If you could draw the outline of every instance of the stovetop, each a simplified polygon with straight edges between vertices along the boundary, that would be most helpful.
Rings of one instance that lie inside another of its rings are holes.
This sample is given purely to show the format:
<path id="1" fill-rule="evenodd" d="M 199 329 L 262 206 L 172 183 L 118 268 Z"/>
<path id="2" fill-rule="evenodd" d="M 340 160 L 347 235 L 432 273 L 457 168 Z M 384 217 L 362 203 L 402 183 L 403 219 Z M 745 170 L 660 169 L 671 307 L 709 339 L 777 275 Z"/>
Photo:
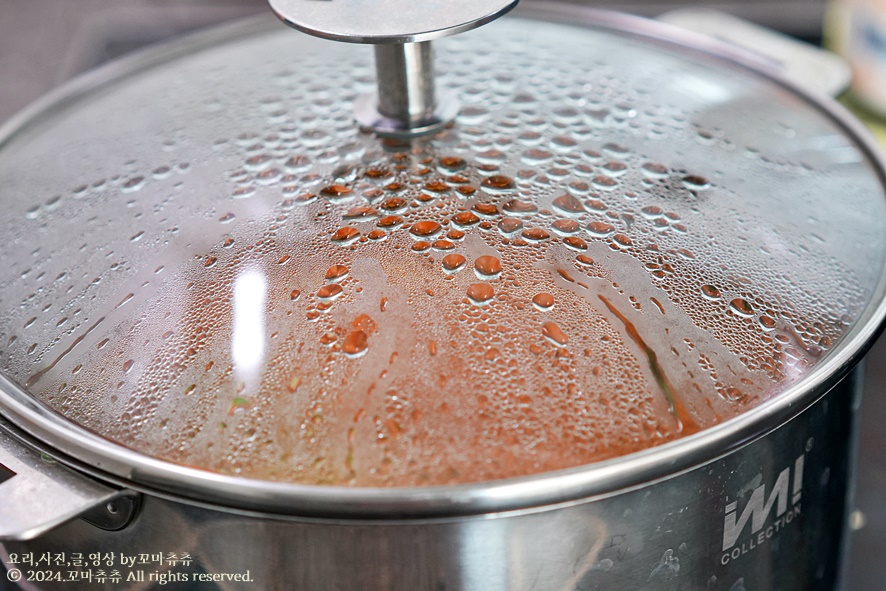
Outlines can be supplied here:
<path id="1" fill-rule="evenodd" d="M 78 73 L 138 48 L 180 35 L 194 29 L 266 11 L 265 0 L 116 0 L 112 3 L 102 0 L 30 0 L 26 2 L 0 1 L 0 124 L 34 99 Z M 886 504 L 886 402 L 886 338 L 881 338 L 868 355 L 865 370 L 865 398 L 862 412 L 857 477 L 856 508 L 850 520 L 855 531 L 851 544 L 845 589 L 855 591 L 880 591 L 886 584 Z M 808 39 L 815 39 L 819 34 L 826 0 L 745 0 L 738 2 L 719 0 L 706 3 Z M 651 15 L 688 2 L 617 0 L 590 4 Z M 0 580 L 0 589 L 4 589 L 5 581 Z"/>

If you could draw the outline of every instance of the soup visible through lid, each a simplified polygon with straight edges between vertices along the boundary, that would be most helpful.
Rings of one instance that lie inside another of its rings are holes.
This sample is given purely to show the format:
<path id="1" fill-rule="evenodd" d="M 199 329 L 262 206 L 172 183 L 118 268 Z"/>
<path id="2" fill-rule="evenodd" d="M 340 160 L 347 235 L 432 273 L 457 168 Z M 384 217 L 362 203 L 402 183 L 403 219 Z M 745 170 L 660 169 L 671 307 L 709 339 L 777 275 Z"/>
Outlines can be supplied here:
<path id="1" fill-rule="evenodd" d="M 275 481 L 363 486 L 417 486 L 483 481 L 574 467 L 652 447 L 727 421 L 795 384 L 828 357 L 869 304 L 882 274 L 886 228 L 883 191 L 863 155 L 837 126 L 799 98 L 754 75 L 605 32 L 505 18 L 481 31 L 438 43 L 442 82 L 464 105 L 453 127 L 412 142 L 379 139 L 354 128 L 350 101 L 372 86 L 371 54 L 285 31 L 240 39 L 138 73 L 50 116 L 0 148 L 3 242 L 0 246 L 0 367 L 38 399 L 96 433 L 151 456 L 212 471 Z"/>

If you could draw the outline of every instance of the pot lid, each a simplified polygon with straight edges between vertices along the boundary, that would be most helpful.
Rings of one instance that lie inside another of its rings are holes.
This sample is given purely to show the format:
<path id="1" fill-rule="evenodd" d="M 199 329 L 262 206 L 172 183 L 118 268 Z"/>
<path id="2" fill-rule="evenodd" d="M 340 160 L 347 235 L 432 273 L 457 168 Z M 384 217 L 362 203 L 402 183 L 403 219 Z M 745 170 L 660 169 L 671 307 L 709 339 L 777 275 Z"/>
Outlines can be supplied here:
<path id="1" fill-rule="evenodd" d="M 24 427 L 81 442 L 95 435 L 160 461 L 245 479 L 365 487 L 442 485 L 493 480 L 586 465 L 672 442 L 791 396 L 818 388 L 856 356 L 882 316 L 886 212 L 880 166 L 837 109 L 735 62 L 664 39 L 674 32 L 626 20 L 588 26 L 506 17 L 482 29 L 437 42 L 439 85 L 461 102 L 458 118 L 436 134 L 414 139 L 385 139 L 359 129 L 352 119 L 352 102 L 374 85 L 371 55 L 362 47 L 325 41 L 263 23 L 191 40 L 93 73 L 8 125 L 0 141 L 0 348 L 0 369 L 11 380 L 0 402 L 12 418 L 19 388 L 47 423 Z M 88 462 L 76 445 L 62 450 Z M 595 18 L 570 12 L 573 23 Z"/>

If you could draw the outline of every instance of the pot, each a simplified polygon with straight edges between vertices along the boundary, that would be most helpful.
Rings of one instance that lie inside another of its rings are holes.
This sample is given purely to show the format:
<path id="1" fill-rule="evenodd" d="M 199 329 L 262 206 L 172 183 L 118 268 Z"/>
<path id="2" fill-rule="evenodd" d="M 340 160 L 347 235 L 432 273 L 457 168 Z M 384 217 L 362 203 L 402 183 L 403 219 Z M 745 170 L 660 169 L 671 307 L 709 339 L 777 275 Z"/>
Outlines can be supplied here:
<path id="1" fill-rule="evenodd" d="M 118 444 L 114 425 L 102 427 L 96 417 L 42 392 L 56 365 L 29 374 L 19 360 L 32 353 L 4 332 L 11 358 L 0 383 L 6 479 L 0 485 L 7 502 L 0 512 L 7 573 L 25 588 L 151 588 L 167 584 L 210 588 L 521 589 L 834 589 L 838 585 L 845 543 L 859 385 L 855 368 L 885 318 L 883 167 L 859 126 L 835 104 L 783 82 L 736 52 L 646 21 L 553 5 L 524 11 L 524 17 L 572 25 L 535 25 L 548 37 L 598 45 L 587 50 L 602 71 L 633 55 L 640 82 L 662 70 L 673 74 L 677 95 L 693 97 L 693 142 L 704 146 L 703 156 L 686 155 L 681 116 L 652 123 L 653 137 L 643 147 L 681 163 L 647 171 L 659 176 L 685 219 L 719 190 L 718 198 L 739 197 L 728 220 L 753 220 L 735 231 L 754 241 L 773 227 L 788 237 L 762 246 L 777 261 L 763 274 L 788 284 L 794 272 L 807 282 L 793 295 L 831 300 L 841 313 L 826 315 L 833 323 L 795 332 L 774 388 L 741 397 L 725 386 L 710 415 L 723 413 L 723 422 L 692 431 L 690 424 L 708 411 L 657 402 L 679 427 L 661 435 L 660 445 L 587 464 L 463 483 L 422 486 L 320 486 L 223 473 L 208 465 L 187 466 L 147 443 Z M 248 101 L 252 88 L 226 86 L 225 64 L 234 54 L 268 56 L 288 46 L 261 20 L 208 33 L 125 60 L 78 80 L 16 118 L 0 133 L 0 148 L 16 166 L 6 166 L 7 187 L 41 195 L 23 216 L 59 233 L 59 200 L 41 194 L 47 190 L 31 162 L 62 140 L 70 156 L 41 162 L 66 182 L 98 161 L 108 182 L 73 188 L 70 198 L 93 208 L 90 191 L 111 191 L 134 204 L 147 179 L 135 170 L 114 179 L 115 167 L 134 160 L 151 162 L 158 143 L 131 140 L 146 124 L 171 139 L 159 149 L 172 154 L 194 137 L 207 136 L 200 120 L 183 132 L 183 119 L 136 121 L 122 108 L 157 86 L 156 74 L 178 91 L 207 71 L 206 109 L 233 126 L 239 116 L 219 96 Z M 154 172 L 163 189 L 217 188 L 221 168 L 213 160 L 189 160 Z M 605 110 L 576 97 L 586 116 L 608 134 L 629 139 L 642 110 L 619 104 Z M 736 287 L 731 316 L 716 316 L 710 332 L 729 340 L 716 326 L 750 326 L 761 335 L 773 328 Z M 348 136 L 351 124 L 332 113 L 323 120 L 343 138 L 335 153 L 318 150 L 322 174 L 351 178 L 330 164 L 364 152 Z M 189 255 L 193 243 L 202 250 L 218 235 L 189 220 L 188 237 L 178 242 L 175 219 L 192 220 L 186 207 L 169 215 L 169 241 Z M 83 325 L 52 342 L 70 351 L 104 328 L 76 318 L 52 319 L 60 331 L 67 321 Z M 804 224 L 839 189 L 849 207 L 818 214 L 815 223 L 848 237 L 841 242 Z M 97 146 L 82 140 L 84 127 L 103 119 L 111 134 Z M 243 184 L 234 188 L 237 216 L 258 219 Z M 481 127 L 488 113 L 465 107 L 454 126 Z M 631 334 L 640 334 L 618 302 L 602 307 Z M 749 274 L 745 284 L 759 287 L 749 258 L 717 263 Z M 661 313 L 679 326 L 677 296 L 656 301 Z M 648 210 L 649 220 L 679 234 L 679 218 Z M 275 181 L 256 160 L 252 191 Z M 196 99 L 172 96 L 169 106 L 181 118 Z M 828 275 L 839 267 L 840 287 L 820 286 L 811 275 Z M 286 119 L 275 100 L 260 106 L 268 120 Z M 637 336 L 633 347 L 646 353 L 658 378 L 652 346 Z M 319 91 L 318 113 L 329 112 L 333 99 L 328 89 Z M 125 293 L 107 314 L 139 302 Z M 321 131 L 313 127 L 299 142 L 324 142 Z M 502 40 L 533 30 L 517 21 Z M 563 350 L 564 341 L 545 324 L 551 346 Z M 144 271 L 136 269 L 125 285 L 148 282 Z M 18 305 L 13 277 L 4 307 Z M 196 175 L 201 179 L 176 186 L 172 175 Z M 300 37 L 295 52 L 321 51 Z M 577 109 L 555 113 L 567 128 Z M 20 276 L 29 274 L 8 252 L 3 253 Z M 239 395 L 229 407 L 230 422 L 238 419 Z M 43 303 L 38 289 L 21 309 Z M 620 182 L 614 170 L 596 189 Z M 155 200 L 155 216 L 175 200 Z M 713 288 L 705 297 L 722 301 L 724 289 Z M 391 150 L 412 149 L 396 140 L 386 144 Z M 198 263 L 208 269 L 218 261 L 204 256 Z M 212 209 L 213 225 L 229 214 Z M 600 138 L 590 127 L 581 141 Z M 718 175 L 709 183 L 694 170 Z M 622 153 L 620 146 L 607 144 L 610 155 Z M 139 361 L 124 361 L 124 375 Z M 617 257 L 619 244 L 603 245 Z M 53 264 L 34 255 L 47 272 Z M 495 83 L 508 88 L 507 72 Z M 771 185 L 783 174 L 791 183 Z M 132 244 L 147 238 L 132 232 Z M 254 138 L 240 137 L 243 149 Z"/>

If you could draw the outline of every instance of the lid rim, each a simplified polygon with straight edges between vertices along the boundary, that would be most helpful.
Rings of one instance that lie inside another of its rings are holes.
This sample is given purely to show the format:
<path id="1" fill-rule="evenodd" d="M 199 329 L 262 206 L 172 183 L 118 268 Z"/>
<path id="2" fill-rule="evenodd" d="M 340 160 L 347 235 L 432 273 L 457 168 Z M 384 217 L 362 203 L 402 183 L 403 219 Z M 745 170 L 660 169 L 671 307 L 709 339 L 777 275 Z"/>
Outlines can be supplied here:
<path id="1" fill-rule="evenodd" d="M 505 480 L 450 486 L 402 488 L 355 488 L 281 483 L 232 477 L 183 466 L 146 456 L 92 433 L 40 403 L 0 372 L 0 413 L 21 430 L 100 473 L 115 478 L 196 500 L 215 502 L 225 506 L 311 517 L 376 517 L 392 515 L 414 518 L 458 516 L 525 509 L 611 494 L 697 468 L 766 435 L 811 406 L 853 368 L 886 322 L 886 277 L 882 277 L 872 297 L 853 328 L 826 361 L 778 396 L 732 419 L 691 436 L 628 455 L 580 467 Z M 886 185 L 883 160 L 868 133 L 845 109 L 760 68 L 757 60 L 745 60 L 743 52 L 724 48 L 723 44 L 661 24 L 619 14 L 554 4 L 541 8 L 522 8 L 516 13 L 544 20 L 597 27 L 711 56 L 730 65 L 748 70 L 790 91 L 839 126 L 870 163 L 882 187 Z M 264 16 L 189 36 L 158 49 L 150 49 L 104 67 L 64 86 L 13 117 L 0 128 L 0 149 L 46 113 L 128 76 L 216 43 L 267 31 L 273 21 Z"/>

